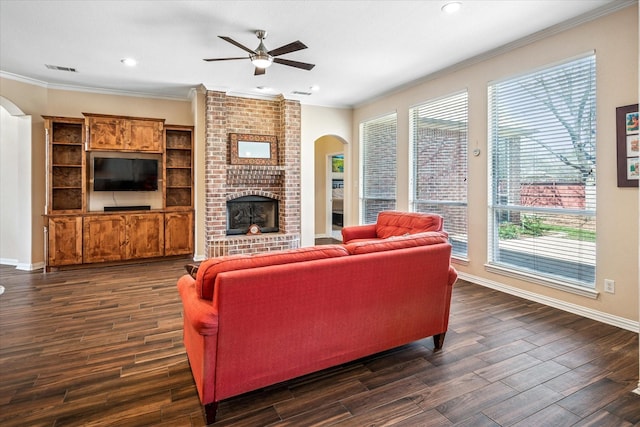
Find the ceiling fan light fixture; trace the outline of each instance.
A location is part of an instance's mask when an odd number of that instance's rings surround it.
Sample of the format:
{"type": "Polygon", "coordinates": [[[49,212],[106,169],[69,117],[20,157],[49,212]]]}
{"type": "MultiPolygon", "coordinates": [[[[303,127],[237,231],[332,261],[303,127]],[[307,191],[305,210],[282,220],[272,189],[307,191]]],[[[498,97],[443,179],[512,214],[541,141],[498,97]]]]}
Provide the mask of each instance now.
{"type": "Polygon", "coordinates": [[[265,69],[269,67],[273,62],[273,57],[263,52],[259,51],[255,54],[250,54],[250,59],[252,63],[255,67],[265,69]]]}
{"type": "MultiPolygon", "coordinates": [[[[308,48],[306,45],[298,40],[269,51],[264,45],[263,40],[266,36],[266,31],[261,30],[257,30],[256,35],[260,41],[259,45],[255,50],[251,49],[227,36],[217,36],[225,41],[249,53],[248,57],[255,67],[254,74],[256,76],[265,74],[265,70],[274,63],[306,70],[310,70],[314,68],[315,64],[306,63],[283,58],[280,57],[282,55],[308,48]]],[[[237,57],[215,58],[203,59],[206,61],[221,61],[247,59],[247,55],[243,57],[237,57]]]]}

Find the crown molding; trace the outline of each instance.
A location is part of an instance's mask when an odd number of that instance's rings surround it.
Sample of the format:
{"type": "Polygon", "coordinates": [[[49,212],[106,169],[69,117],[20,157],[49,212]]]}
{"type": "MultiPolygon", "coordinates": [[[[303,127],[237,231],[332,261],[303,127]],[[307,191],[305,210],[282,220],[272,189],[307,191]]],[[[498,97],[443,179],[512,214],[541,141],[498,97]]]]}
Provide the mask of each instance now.
{"type": "Polygon", "coordinates": [[[23,83],[37,86],[41,87],[46,88],[48,87],[48,83],[44,81],[39,80],[11,73],[0,70],[0,78],[4,78],[10,80],[17,81],[23,83]]]}
{"type": "Polygon", "coordinates": [[[61,90],[88,93],[122,96],[147,98],[177,101],[185,101],[189,100],[189,95],[185,96],[177,96],[161,95],[149,93],[120,90],[82,86],[60,84],[50,83],[36,79],[31,78],[0,70],[0,78],[2,78],[36,86],[51,90],[61,90]]]}

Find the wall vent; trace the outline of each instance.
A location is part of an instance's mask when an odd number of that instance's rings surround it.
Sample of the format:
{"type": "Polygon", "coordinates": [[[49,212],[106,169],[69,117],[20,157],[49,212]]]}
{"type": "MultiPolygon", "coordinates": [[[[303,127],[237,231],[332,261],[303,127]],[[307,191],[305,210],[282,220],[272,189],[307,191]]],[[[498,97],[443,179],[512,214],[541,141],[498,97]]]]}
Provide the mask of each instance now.
{"type": "Polygon", "coordinates": [[[308,96],[312,95],[312,92],[299,91],[295,90],[291,93],[298,95],[304,95],[308,96]]]}
{"type": "Polygon", "coordinates": [[[76,73],[77,72],[76,68],[59,66],[47,64],[45,64],[46,68],[53,70],[63,71],[72,72],[76,73]]]}

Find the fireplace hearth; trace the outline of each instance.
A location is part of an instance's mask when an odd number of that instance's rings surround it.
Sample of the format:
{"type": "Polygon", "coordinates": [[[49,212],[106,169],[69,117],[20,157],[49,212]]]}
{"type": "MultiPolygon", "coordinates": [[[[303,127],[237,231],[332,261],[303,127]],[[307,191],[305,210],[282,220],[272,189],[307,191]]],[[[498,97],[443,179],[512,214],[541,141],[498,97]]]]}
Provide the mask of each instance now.
{"type": "Polygon", "coordinates": [[[246,234],[252,224],[256,224],[262,233],[270,233],[279,231],[278,220],[278,200],[267,197],[251,195],[237,198],[227,201],[227,235],[233,235],[246,234]]]}

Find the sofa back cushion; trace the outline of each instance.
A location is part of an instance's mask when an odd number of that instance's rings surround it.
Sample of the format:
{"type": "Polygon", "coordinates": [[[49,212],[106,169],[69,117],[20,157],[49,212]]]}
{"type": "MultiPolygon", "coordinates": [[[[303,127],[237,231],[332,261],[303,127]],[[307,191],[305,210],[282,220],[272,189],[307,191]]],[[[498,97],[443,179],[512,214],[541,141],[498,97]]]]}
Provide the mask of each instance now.
{"type": "Polygon", "coordinates": [[[360,241],[346,244],[345,247],[349,253],[353,255],[384,251],[414,247],[419,246],[424,246],[448,242],[446,235],[440,232],[434,231],[425,232],[400,236],[394,236],[384,239],[378,240],[360,241]]]}
{"type": "Polygon", "coordinates": [[[407,212],[391,211],[383,211],[378,214],[376,225],[376,236],[383,239],[393,236],[401,236],[407,234],[412,234],[430,231],[441,231],[443,227],[443,220],[440,215],[434,214],[407,212]]]}
{"type": "Polygon", "coordinates": [[[313,246],[282,251],[269,252],[251,255],[232,255],[208,259],[202,262],[198,269],[196,280],[196,289],[200,298],[211,300],[213,298],[215,281],[217,274],[222,272],[253,268],[266,266],[300,262],[349,255],[346,249],[341,245],[324,245],[322,246],[313,246]]]}

